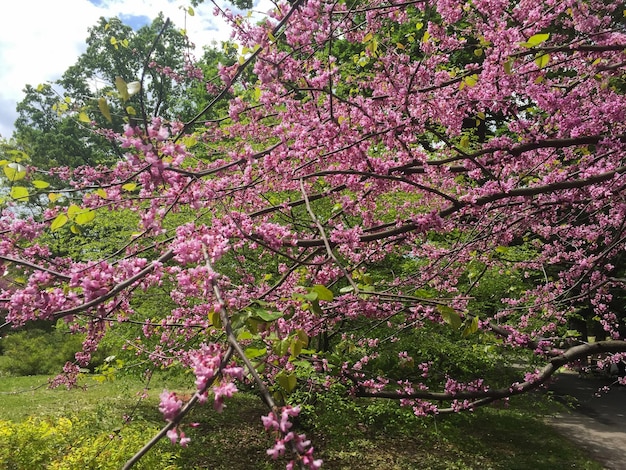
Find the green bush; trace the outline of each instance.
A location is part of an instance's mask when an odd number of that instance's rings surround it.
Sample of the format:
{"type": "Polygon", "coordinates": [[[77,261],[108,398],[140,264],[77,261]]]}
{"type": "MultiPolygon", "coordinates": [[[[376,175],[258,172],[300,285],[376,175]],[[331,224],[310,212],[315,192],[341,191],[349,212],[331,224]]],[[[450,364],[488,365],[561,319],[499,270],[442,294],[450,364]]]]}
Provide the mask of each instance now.
{"type": "MultiPolygon", "coordinates": [[[[118,469],[146,442],[158,431],[157,427],[143,423],[131,424],[113,432],[93,431],[93,424],[90,419],[61,417],[57,419],[38,419],[32,418],[20,423],[0,421],[0,468],[11,470],[47,469],[54,470],[113,469],[118,469]]],[[[167,442],[161,442],[136,465],[137,469],[157,469],[174,470],[180,468],[174,462],[176,449],[167,442]]]]}
{"type": "Polygon", "coordinates": [[[50,374],[58,373],[66,362],[74,360],[74,353],[81,348],[82,337],[64,333],[57,330],[47,331],[40,329],[30,329],[11,333],[2,339],[4,360],[0,364],[3,371],[12,375],[27,375],[50,374]]]}
{"type": "MultiPolygon", "coordinates": [[[[9,333],[0,340],[2,355],[0,361],[0,373],[18,376],[35,375],[51,375],[59,373],[66,362],[75,360],[75,353],[81,350],[84,334],[72,334],[64,323],[61,321],[53,328],[35,327],[9,333]]],[[[108,354],[107,348],[100,348],[92,357],[90,367],[94,368],[100,365],[108,354]]]]}

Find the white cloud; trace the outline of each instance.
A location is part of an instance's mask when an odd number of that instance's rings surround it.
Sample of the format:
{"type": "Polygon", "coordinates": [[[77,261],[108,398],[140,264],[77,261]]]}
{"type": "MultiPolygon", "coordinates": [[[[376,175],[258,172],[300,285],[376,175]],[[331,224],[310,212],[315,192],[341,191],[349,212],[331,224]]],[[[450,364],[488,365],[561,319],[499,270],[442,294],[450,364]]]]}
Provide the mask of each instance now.
{"type": "MultiPolygon", "coordinates": [[[[26,84],[36,85],[57,79],[77,58],[84,49],[89,27],[95,25],[101,16],[108,17],[123,15],[153,19],[161,12],[172,20],[177,27],[186,27],[190,39],[199,47],[210,43],[214,40],[218,42],[229,38],[230,30],[222,20],[213,16],[211,3],[207,1],[196,8],[194,16],[187,16],[185,26],[185,13],[181,7],[188,7],[190,2],[181,0],[84,0],[66,0],[59,2],[48,0],[23,0],[19,2],[12,2],[10,7],[4,7],[0,19],[0,135],[6,138],[12,134],[14,121],[17,116],[15,109],[16,104],[23,99],[22,90],[26,84]]],[[[269,11],[269,0],[262,0],[258,10],[269,11]]],[[[225,0],[218,2],[231,6],[225,0]]]]}

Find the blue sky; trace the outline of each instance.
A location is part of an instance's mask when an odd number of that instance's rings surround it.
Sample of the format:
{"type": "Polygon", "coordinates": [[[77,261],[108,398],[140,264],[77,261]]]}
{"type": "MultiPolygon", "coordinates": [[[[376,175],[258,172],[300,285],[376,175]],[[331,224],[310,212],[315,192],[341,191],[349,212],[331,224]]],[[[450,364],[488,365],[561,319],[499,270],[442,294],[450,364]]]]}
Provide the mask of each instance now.
{"type": "Polygon", "coordinates": [[[143,15],[139,15],[121,14],[117,16],[126,24],[130,26],[135,30],[139,29],[143,26],[150,24],[153,18],[143,15]]]}
{"type": "MultiPolygon", "coordinates": [[[[67,0],[60,2],[48,0],[22,0],[3,10],[0,16],[0,136],[7,139],[11,136],[17,115],[15,111],[16,104],[23,99],[22,90],[26,84],[36,85],[57,79],[77,58],[84,49],[89,27],[95,25],[101,16],[108,17],[117,16],[135,29],[148,23],[162,11],[178,27],[186,27],[189,36],[198,49],[214,40],[219,41],[229,39],[230,31],[223,21],[213,16],[213,5],[208,1],[194,8],[196,15],[185,17],[184,9],[190,6],[189,0],[67,0]]],[[[256,11],[267,12],[271,7],[270,0],[256,0],[256,11]]],[[[233,8],[226,0],[216,0],[221,6],[233,8]]]]}

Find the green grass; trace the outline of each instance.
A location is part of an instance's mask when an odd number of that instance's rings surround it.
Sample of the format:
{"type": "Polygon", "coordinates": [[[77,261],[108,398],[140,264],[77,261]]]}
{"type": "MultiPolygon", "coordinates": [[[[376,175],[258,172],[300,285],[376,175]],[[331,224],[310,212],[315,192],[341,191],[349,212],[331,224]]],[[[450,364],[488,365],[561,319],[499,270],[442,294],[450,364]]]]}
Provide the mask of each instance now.
{"type": "MultiPolygon", "coordinates": [[[[603,467],[592,461],[577,447],[559,435],[545,423],[543,417],[561,409],[559,404],[548,402],[545,397],[533,395],[514,400],[510,408],[496,407],[479,409],[473,413],[423,418],[417,418],[392,403],[379,401],[342,399],[330,393],[318,398],[315,404],[306,404],[297,423],[298,431],[307,433],[316,448],[316,455],[324,460],[326,469],[463,469],[480,469],[535,470],[561,468],[598,470],[603,467]]],[[[101,384],[88,377],[81,381],[84,389],[69,390],[62,389],[50,390],[45,388],[46,377],[0,377],[0,420],[20,422],[34,416],[39,419],[63,416],[84,416],[91,424],[90,431],[115,432],[124,426],[122,415],[133,414],[135,426],[146,426],[156,429],[164,424],[157,408],[158,396],[164,385],[162,381],[155,381],[146,399],[138,402],[137,392],[143,390],[139,381],[127,378],[101,384]]],[[[186,422],[198,422],[197,428],[186,427],[186,431],[192,438],[192,442],[186,450],[166,443],[161,448],[174,454],[173,468],[190,469],[284,469],[285,461],[269,461],[264,451],[273,444],[261,425],[260,416],[268,412],[255,395],[241,393],[230,401],[222,414],[215,413],[211,406],[202,406],[193,411],[186,422]]],[[[117,468],[100,461],[97,468],[117,468]]],[[[138,448],[141,443],[132,442],[129,449],[138,448]]],[[[183,390],[180,383],[172,389],[183,390]]]]}

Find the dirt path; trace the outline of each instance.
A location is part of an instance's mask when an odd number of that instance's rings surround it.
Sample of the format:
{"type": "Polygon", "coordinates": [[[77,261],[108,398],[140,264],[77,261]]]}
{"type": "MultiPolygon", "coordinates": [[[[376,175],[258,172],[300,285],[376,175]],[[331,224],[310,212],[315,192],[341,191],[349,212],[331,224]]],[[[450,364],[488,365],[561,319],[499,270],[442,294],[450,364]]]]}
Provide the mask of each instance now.
{"type": "Polygon", "coordinates": [[[572,412],[559,415],[550,419],[549,423],[571,440],[589,451],[592,456],[610,470],[626,470],[626,387],[611,385],[613,381],[607,378],[589,377],[582,377],[575,373],[564,373],[559,375],[557,379],[549,388],[560,400],[573,403],[575,407],[572,412]],[[604,387],[610,387],[605,391],[599,391],[604,387]]]}

